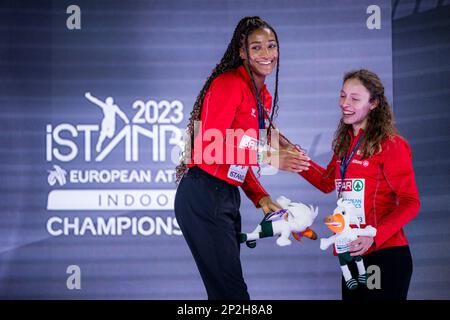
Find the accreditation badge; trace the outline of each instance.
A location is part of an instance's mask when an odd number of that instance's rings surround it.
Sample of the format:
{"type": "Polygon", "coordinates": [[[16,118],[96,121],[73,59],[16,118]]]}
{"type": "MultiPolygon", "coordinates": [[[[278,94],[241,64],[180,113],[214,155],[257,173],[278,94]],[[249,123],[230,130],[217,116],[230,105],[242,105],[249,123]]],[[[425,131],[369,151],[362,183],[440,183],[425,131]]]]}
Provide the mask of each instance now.
{"type": "Polygon", "coordinates": [[[341,196],[343,200],[347,200],[352,202],[355,208],[355,212],[360,223],[361,224],[366,224],[364,208],[365,184],[365,179],[356,178],[358,179],[344,179],[341,183],[341,179],[335,179],[336,191],[338,194],[341,189],[341,196]],[[342,187],[340,186],[342,182],[342,187]]]}
{"type": "Polygon", "coordinates": [[[234,165],[230,165],[228,172],[227,177],[231,179],[242,183],[243,182],[244,182],[248,169],[248,166],[234,165]]]}

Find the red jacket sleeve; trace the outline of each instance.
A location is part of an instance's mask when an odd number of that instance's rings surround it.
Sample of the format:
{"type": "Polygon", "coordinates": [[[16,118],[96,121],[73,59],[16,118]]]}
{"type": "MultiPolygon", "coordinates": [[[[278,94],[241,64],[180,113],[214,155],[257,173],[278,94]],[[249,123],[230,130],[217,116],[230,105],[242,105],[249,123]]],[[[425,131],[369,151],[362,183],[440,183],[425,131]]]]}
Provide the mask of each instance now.
{"type": "Polygon", "coordinates": [[[326,169],[322,168],[321,166],[314,162],[310,161],[311,166],[310,166],[309,170],[303,171],[298,174],[302,176],[309,182],[323,192],[328,193],[332,192],[335,188],[335,178],[336,162],[337,158],[334,154],[326,169]]]}
{"type": "Polygon", "coordinates": [[[268,194],[262,186],[256,176],[251,167],[250,166],[243,184],[241,186],[243,190],[246,195],[254,204],[257,208],[260,208],[259,202],[264,196],[268,196],[268,194]]]}
{"type": "MultiPolygon", "coordinates": [[[[244,148],[239,148],[239,141],[242,134],[236,139],[227,139],[227,129],[233,129],[232,123],[235,118],[238,106],[242,103],[243,95],[241,82],[237,79],[229,76],[215,78],[206,94],[202,105],[201,126],[199,133],[196,137],[194,143],[194,163],[218,164],[253,165],[257,165],[257,151],[252,149],[244,148]]],[[[257,136],[256,128],[253,135],[256,140],[257,136]]]]}
{"type": "Polygon", "coordinates": [[[387,240],[417,215],[420,205],[419,199],[412,163],[411,151],[407,142],[398,136],[386,144],[386,159],[383,163],[383,173],[386,180],[392,190],[396,195],[397,199],[397,206],[393,211],[378,221],[377,229],[377,233],[375,237],[375,246],[379,247],[387,240]]]}

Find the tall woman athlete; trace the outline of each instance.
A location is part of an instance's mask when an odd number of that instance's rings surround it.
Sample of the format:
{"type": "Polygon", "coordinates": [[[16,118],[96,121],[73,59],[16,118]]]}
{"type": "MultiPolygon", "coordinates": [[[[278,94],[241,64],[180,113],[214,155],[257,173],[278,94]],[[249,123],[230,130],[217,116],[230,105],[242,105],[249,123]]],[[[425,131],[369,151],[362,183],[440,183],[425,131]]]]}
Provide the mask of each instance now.
{"type": "MultiPolygon", "coordinates": [[[[239,235],[241,230],[240,197],[238,186],[241,186],[248,198],[266,213],[280,209],[260,184],[252,170],[251,166],[257,165],[254,146],[259,144],[259,130],[271,130],[268,124],[277,110],[278,90],[279,51],[277,35],[273,28],[259,17],[245,17],[238,23],[230,43],[223,57],[207,80],[195,102],[188,127],[188,133],[191,137],[191,152],[177,168],[177,179],[181,179],[175,198],[175,214],[186,241],[192,253],[205,286],[209,299],[250,299],[241,269],[239,235]],[[274,103],[264,83],[266,78],[276,68],[276,79],[274,103]],[[229,139],[235,133],[237,138],[229,139]],[[243,161],[241,155],[245,156],[243,161]]],[[[297,172],[307,168],[306,158],[294,150],[290,150],[289,157],[279,166],[283,169],[297,172]]]]}

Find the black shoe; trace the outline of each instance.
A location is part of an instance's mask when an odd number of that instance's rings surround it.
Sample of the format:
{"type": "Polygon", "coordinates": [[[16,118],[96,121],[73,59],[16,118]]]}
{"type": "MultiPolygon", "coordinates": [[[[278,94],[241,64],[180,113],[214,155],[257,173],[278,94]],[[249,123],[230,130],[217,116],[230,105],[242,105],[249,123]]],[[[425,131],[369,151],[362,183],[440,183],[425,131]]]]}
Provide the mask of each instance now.
{"type": "Polygon", "coordinates": [[[246,241],[246,245],[250,248],[252,249],[256,247],[256,240],[252,240],[250,241],[246,241]]]}
{"type": "Polygon", "coordinates": [[[357,281],[354,279],[352,278],[347,281],[346,280],[346,285],[349,290],[353,290],[357,289],[358,285],[357,281]]]}

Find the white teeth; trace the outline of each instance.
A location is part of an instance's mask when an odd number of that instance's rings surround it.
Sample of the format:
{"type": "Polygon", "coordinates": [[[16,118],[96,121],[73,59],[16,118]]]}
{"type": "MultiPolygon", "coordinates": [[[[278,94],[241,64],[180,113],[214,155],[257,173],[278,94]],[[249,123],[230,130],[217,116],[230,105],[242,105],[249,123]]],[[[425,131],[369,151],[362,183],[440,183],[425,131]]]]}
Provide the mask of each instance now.
{"type": "Polygon", "coordinates": [[[269,61],[265,61],[267,62],[258,62],[259,64],[268,65],[272,63],[269,61]]]}
{"type": "Polygon", "coordinates": [[[346,115],[352,115],[355,113],[353,112],[345,112],[344,110],[343,114],[346,115]]]}
{"type": "Polygon", "coordinates": [[[338,222],[334,222],[330,223],[326,223],[326,224],[329,225],[336,227],[340,227],[342,225],[338,222]]]}

